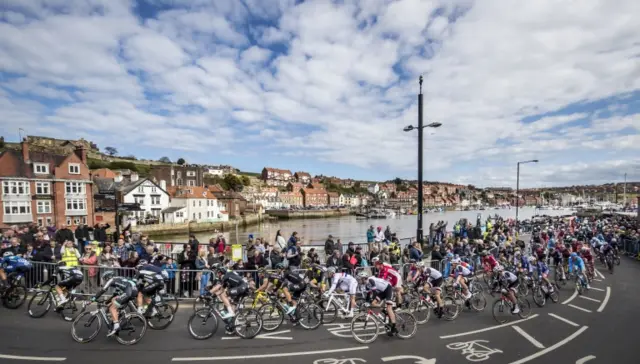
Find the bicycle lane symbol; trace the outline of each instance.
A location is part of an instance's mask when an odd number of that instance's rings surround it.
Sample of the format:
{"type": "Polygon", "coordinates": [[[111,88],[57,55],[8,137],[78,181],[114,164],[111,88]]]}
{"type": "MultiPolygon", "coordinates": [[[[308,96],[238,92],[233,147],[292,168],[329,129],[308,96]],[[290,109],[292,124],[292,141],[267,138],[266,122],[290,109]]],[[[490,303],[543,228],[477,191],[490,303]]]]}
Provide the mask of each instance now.
{"type": "Polygon", "coordinates": [[[333,358],[327,358],[323,359],[319,359],[314,361],[313,364],[353,364],[366,363],[366,359],[356,358],[335,359],[333,358]]]}
{"type": "Polygon", "coordinates": [[[466,359],[473,362],[477,362],[484,361],[490,358],[491,354],[503,353],[502,350],[489,348],[486,346],[479,343],[487,343],[490,341],[484,340],[474,340],[467,342],[462,342],[452,343],[445,346],[449,349],[456,351],[461,351],[462,355],[466,355],[466,359]]]}

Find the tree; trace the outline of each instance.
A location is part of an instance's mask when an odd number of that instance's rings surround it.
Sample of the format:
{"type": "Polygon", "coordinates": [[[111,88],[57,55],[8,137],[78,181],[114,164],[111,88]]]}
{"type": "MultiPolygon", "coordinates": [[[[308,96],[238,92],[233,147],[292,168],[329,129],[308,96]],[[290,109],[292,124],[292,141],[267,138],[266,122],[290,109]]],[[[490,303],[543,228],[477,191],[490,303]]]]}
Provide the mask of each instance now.
{"type": "Polygon", "coordinates": [[[171,161],[168,157],[164,156],[160,158],[159,161],[160,162],[167,163],[171,163],[171,161]]]}
{"type": "Polygon", "coordinates": [[[118,153],[117,149],[113,147],[108,146],[104,148],[106,152],[109,156],[113,156],[117,154],[119,154],[118,153]]]}
{"type": "Polygon", "coordinates": [[[185,159],[181,158],[179,158],[176,163],[179,165],[184,165],[186,163],[185,159]]]}
{"type": "Polygon", "coordinates": [[[237,192],[241,192],[242,191],[244,187],[243,183],[240,178],[239,178],[235,175],[229,174],[224,177],[224,182],[228,188],[229,189],[237,192]]]}
{"type": "Polygon", "coordinates": [[[251,184],[251,179],[247,176],[241,176],[241,181],[244,186],[250,186],[251,184]]]}
{"type": "Polygon", "coordinates": [[[403,180],[400,178],[398,177],[394,179],[395,186],[396,184],[397,186],[403,184],[403,180]]]}

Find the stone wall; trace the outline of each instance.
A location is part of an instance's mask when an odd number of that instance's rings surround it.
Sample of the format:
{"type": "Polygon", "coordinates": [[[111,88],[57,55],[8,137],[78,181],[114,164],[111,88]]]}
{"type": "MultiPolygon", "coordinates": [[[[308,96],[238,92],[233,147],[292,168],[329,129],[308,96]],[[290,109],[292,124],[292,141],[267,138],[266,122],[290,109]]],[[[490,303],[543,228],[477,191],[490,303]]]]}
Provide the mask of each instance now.
{"type": "Polygon", "coordinates": [[[231,231],[235,229],[236,223],[240,226],[250,226],[258,224],[265,219],[265,215],[250,214],[240,218],[222,222],[183,223],[169,224],[137,225],[133,230],[142,233],[155,236],[177,234],[187,234],[189,231],[193,233],[214,231],[217,230],[221,232],[231,231]]]}
{"type": "Polygon", "coordinates": [[[350,210],[346,209],[337,209],[333,210],[308,210],[302,211],[280,210],[267,210],[266,212],[269,216],[276,217],[280,219],[306,219],[321,218],[336,217],[345,216],[350,214],[350,210]]]}

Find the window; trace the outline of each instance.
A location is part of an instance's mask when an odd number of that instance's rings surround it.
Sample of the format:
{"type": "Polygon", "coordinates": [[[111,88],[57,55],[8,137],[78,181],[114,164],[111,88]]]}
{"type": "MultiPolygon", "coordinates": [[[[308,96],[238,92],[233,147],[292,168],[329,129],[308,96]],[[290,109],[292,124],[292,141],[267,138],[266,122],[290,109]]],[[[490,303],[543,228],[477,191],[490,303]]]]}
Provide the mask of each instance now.
{"type": "Polygon", "coordinates": [[[82,211],[86,210],[86,199],[67,199],[66,202],[66,207],[67,211],[82,211]]]}
{"type": "Polygon", "coordinates": [[[186,174],[187,177],[194,177],[196,176],[196,172],[194,171],[187,171],[186,174]]]}
{"type": "Polygon", "coordinates": [[[201,207],[202,207],[202,202],[200,199],[198,202],[198,206],[201,207]]]}
{"type": "Polygon", "coordinates": [[[47,227],[48,226],[52,224],[52,219],[51,217],[47,217],[46,220],[47,227]]]}
{"type": "Polygon", "coordinates": [[[51,213],[51,201],[37,201],[37,213],[40,214],[51,213]]]}
{"type": "Polygon", "coordinates": [[[71,217],[66,217],[66,224],[67,226],[71,226],[72,225],[72,221],[71,217]]]}
{"type": "Polygon", "coordinates": [[[177,173],[177,178],[181,178],[182,176],[181,172],[179,170],[177,173]]]}
{"type": "Polygon", "coordinates": [[[192,203],[193,207],[195,207],[196,203],[195,199],[192,203]]]}
{"type": "Polygon", "coordinates": [[[80,164],[73,163],[69,163],[69,174],[80,174],[80,164]]]}
{"type": "Polygon", "coordinates": [[[36,182],[36,194],[43,195],[49,195],[50,193],[50,183],[48,182],[36,182]]]}
{"type": "Polygon", "coordinates": [[[187,185],[191,187],[192,187],[196,185],[195,180],[187,180],[187,185]]]}
{"type": "Polygon", "coordinates": [[[142,205],[140,206],[144,205],[144,197],[135,197],[134,199],[135,203],[142,205]]]}
{"type": "Polygon", "coordinates": [[[65,182],[66,189],[66,193],[69,194],[85,194],[85,184],[80,182],[65,182]]]}
{"type": "Polygon", "coordinates": [[[198,219],[201,219],[201,214],[199,211],[198,215],[198,219]]]}
{"type": "Polygon", "coordinates": [[[39,217],[38,219],[37,217],[37,225],[40,227],[45,226],[43,225],[44,223],[43,218],[39,217]]]}
{"type": "Polygon", "coordinates": [[[157,187],[153,186],[152,188],[151,186],[151,191],[152,193],[156,193],[157,191],[157,187]]]}
{"type": "Polygon", "coordinates": [[[180,178],[178,178],[176,182],[177,187],[178,186],[182,186],[183,185],[182,183],[182,179],[180,178]]]}
{"type": "Polygon", "coordinates": [[[34,173],[39,174],[48,174],[49,172],[49,165],[44,163],[34,163],[34,173]]]}
{"type": "Polygon", "coordinates": [[[4,203],[4,211],[5,215],[31,215],[31,201],[26,202],[20,201],[8,201],[4,203]]]}
{"type": "Polygon", "coordinates": [[[193,213],[193,220],[196,220],[196,215],[197,214],[193,213]]]}
{"type": "Polygon", "coordinates": [[[207,207],[211,206],[210,205],[210,201],[208,199],[207,201],[207,207]]]}
{"type": "Polygon", "coordinates": [[[11,194],[12,195],[29,195],[30,193],[29,182],[25,181],[3,181],[3,194],[7,195],[11,194]]]}
{"type": "Polygon", "coordinates": [[[154,205],[159,205],[160,203],[160,196],[151,196],[151,204],[154,205]]]}
{"type": "Polygon", "coordinates": [[[144,186],[139,186],[138,188],[138,192],[143,193],[144,193],[144,186]]]}

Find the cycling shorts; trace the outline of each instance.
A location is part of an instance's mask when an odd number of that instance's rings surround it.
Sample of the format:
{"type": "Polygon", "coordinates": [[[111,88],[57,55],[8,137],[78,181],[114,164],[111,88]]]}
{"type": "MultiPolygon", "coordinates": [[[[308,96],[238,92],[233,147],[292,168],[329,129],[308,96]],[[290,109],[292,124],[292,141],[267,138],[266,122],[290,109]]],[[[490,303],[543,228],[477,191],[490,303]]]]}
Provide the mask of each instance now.
{"type": "Polygon", "coordinates": [[[287,286],[288,291],[290,292],[293,299],[298,300],[300,297],[302,292],[306,289],[306,285],[303,283],[293,283],[289,282],[287,286]]]}
{"type": "Polygon", "coordinates": [[[138,291],[141,291],[144,295],[149,296],[153,296],[157,293],[164,288],[164,282],[155,281],[143,287],[138,291]]]}
{"type": "Polygon", "coordinates": [[[242,284],[238,286],[231,288],[228,289],[228,294],[230,298],[236,299],[245,295],[248,291],[248,285],[246,284],[242,284]]]}
{"type": "Polygon", "coordinates": [[[131,286],[127,286],[127,288],[117,296],[116,297],[115,296],[113,301],[117,308],[119,308],[125,305],[132,299],[138,295],[138,291],[136,287],[131,286]]]}
{"type": "Polygon", "coordinates": [[[517,280],[513,282],[508,282],[508,289],[513,290],[511,291],[517,292],[517,291],[519,284],[519,280],[517,280]]]}
{"type": "Polygon", "coordinates": [[[83,282],[83,276],[79,275],[72,275],[67,278],[63,280],[59,281],[58,286],[64,288],[68,290],[72,290],[83,282]]]}
{"type": "Polygon", "coordinates": [[[441,286],[444,280],[443,277],[440,277],[440,278],[426,282],[430,285],[430,287],[438,291],[440,291],[441,290],[441,286]]]}
{"type": "Polygon", "coordinates": [[[393,300],[393,287],[389,284],[386,289],[383,291],[377,291],[376,293],[376,297],[381,300],[385,301],[387,303],[394,303],[393,300]]]}
{"type": "Polygon", "coordinates": [[[354,280],[347,286],[346,284],[342,284],[340,285],[340,289],[352,296],[355,296],[357,292],[358,283],[354,280]]]}

